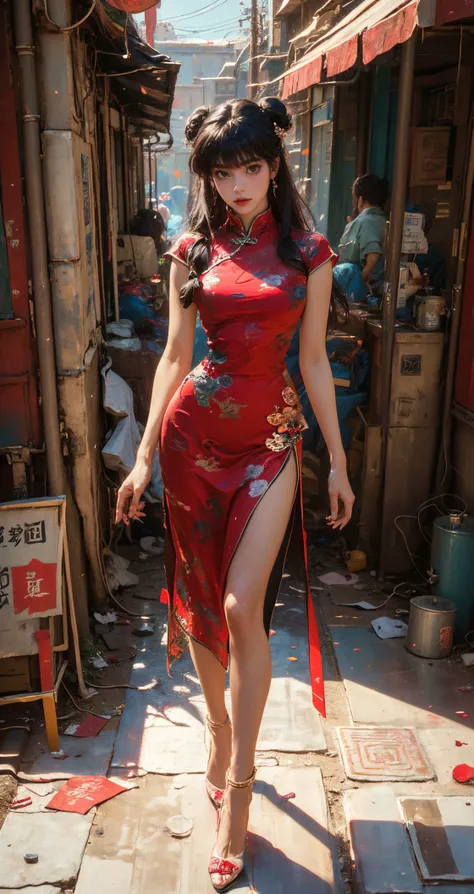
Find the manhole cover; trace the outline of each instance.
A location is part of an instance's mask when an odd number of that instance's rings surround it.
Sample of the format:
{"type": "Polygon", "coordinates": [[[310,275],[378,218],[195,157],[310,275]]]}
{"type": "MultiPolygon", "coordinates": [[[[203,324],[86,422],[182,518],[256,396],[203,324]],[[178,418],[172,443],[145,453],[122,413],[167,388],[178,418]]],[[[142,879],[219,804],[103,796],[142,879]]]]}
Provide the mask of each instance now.
{"type": "Polygon", "coordinates": [[[338,735],[344,767],[348,778],[356,780],[379,781],[420,781],[433,779],[435,774],[415,731],[409,728],[361,727],[338,728],[338,735]]]}

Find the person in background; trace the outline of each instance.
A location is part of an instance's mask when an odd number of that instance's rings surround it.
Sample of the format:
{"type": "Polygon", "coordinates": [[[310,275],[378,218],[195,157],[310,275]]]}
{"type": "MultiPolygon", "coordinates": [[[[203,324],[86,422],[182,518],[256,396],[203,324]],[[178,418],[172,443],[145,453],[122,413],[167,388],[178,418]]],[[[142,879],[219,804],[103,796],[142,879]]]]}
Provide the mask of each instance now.
{"type": "Polygon", "coordinates": [[[131,230],[133,235],[152,237],[156,246],[158,260],[161,258],[169,246],[164,236],[165,230],[165,222],[160,212],[150,209],[141,209],[137,214],[134,219],[131,230]]]}
{"type": "Polygon", "coordinates": [[[349,218],[338,248],[339,261],[334,270],[334,277],[350,301],[357,302],[366,300],[369,292],[379,293],[384,280],[384,248],[386,228],[386,215],[385,208],[388,200],[389,186],[386,180],[369,173],[356,179],[352,188],[356,217],[349,218]]]}
{"type": "Polygon", "coordinates": [[[162,216],[166,229],[171,213],[169,209],[165,204],[161,203],[160,203],[157,210],[160,215],[162,216]]]}

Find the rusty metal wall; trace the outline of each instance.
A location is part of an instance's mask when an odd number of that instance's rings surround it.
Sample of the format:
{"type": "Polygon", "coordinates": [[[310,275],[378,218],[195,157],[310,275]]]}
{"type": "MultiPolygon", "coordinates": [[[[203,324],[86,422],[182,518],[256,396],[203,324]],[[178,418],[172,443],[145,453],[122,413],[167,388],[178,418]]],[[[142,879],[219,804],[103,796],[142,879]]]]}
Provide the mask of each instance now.
{"type": "Polygon", "coordinates": [[[8,290],[3,312],[0,316],[0,448],[26,445],[40,447],[42,443],[34,333],[30,311],[27,240],[23,208],[23,195],[20,159],[18,109],[18,85],[14,54],[12,48],[10,12],[8,0],[0,0],[0,117],[4,134],[9,136],[0,138],[0,183],[8,278],[4,278],[3,288],[8,290]]]}
{"type": "MultiPolygon", "coordinates": [[[[101,555],[103,538],[100,521],[100,485],[101,469],[100,388],[101,300],[98,267],[98,241],[96,210],[96,191],[97,173],[93,163],[99,156],[96,143],[99,106],[90,79],[90,67],[85,44],[76,33],[60,33],[41,27],[38,32],[40,67],[40,85],[43,123],[44,174],[56,356],[60,409],[75,501],[80,513],[90,578],[90,602],[96,606],[103,604],[106,597],[101,555]]],[[[53,0],[50,11],[56,22],[66,24],[69,8],[67,1],[53,0]]]]}

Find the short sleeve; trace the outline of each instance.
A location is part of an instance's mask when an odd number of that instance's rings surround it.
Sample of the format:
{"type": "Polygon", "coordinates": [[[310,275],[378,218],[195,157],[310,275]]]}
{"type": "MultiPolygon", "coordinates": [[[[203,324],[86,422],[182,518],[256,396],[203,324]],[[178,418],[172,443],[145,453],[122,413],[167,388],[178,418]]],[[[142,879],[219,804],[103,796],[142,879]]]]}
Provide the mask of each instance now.
{"type": "Polygon", "coordinates": [[[372,253],[383,254],[383,247],[378,228],[369,220],[361,221],[359,235],[360,257],[363,264],[365,260],[368,254],[372,253]]]}
{"type": "Polygon", "coordinates": [[[197,240],[198,236],[188,233],[186,233],[179,236],[167,252],[165,252],[164,257],[168,257],[174,259],[187,266],[189,266],[187,260],[189,250],[197,240]]]}
{"type": "Polygon", "coordinates": [[[303,238],[297,241],[300,248],[307,267],[308,276],[325,264],[331,260],[333,267],[337,262],[337,256],[333,251],[326,238],[319,234],[314,232],[304,234],[303,238]]]}

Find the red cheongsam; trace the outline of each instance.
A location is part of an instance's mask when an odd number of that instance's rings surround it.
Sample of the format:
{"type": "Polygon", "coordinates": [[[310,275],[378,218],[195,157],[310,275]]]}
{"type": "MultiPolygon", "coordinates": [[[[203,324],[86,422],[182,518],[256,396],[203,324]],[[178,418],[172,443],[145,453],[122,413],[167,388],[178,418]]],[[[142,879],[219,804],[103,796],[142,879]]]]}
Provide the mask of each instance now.
{"type": "MultiPolygon", "coordinates": [[[[160,448],[168,538],[165,553],[169,605],[168,666],[187,648],[187,635],[209,648],[225,668],[228,663],[228,630],[222,604],[228,569],[247,525],[257,505],[294,453],[300,472],[300,485],[291,523],[269,583],[264,610],[264,622],[268,633],[291,533],[305,539],[301,519],[301,433],[305,426],[298,400],[284,363],[288,346],[305,307],[307,276],[334,257],[327,241],[319,234],[301,231],[291,234],[301,251],[307,274],[285,265],[277,254],[278,226],[270,209],[258,215],[246,235],[239,217],[231,214],[212,239],[210,267],[200,278],[193,297],[210,345],[206,359],[186,377],[169,404],[162,425],[160,448]]],[[[324,715],[324,690],[319,639],[314,610],[308,586],[308,610],[311,682],[314,706],[324,715]]],[[[197,237],[189,234],[179,237],[168,255],[185,264],[188,250],[197,237]]]]}

